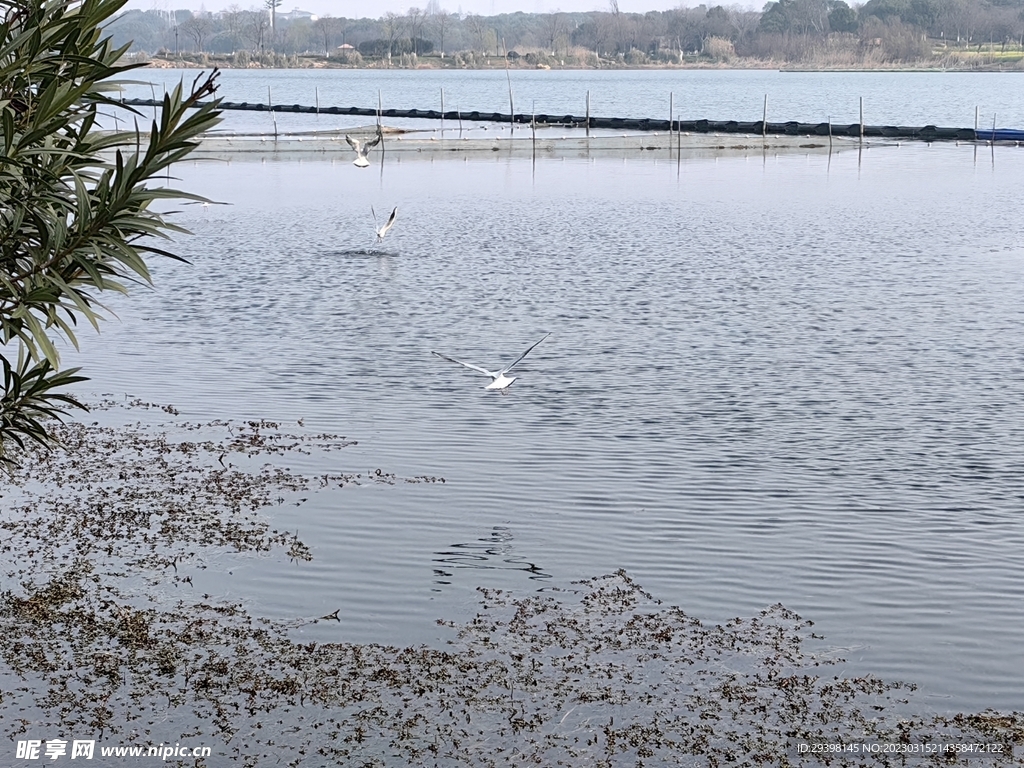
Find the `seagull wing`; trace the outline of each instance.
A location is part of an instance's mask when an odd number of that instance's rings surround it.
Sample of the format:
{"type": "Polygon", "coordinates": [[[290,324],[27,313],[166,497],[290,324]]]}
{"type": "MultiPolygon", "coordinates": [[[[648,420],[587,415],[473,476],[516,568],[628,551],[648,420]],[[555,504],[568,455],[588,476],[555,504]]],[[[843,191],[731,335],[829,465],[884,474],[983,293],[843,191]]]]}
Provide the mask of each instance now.
{"type": "Polygon", "coordinates": [[[371,140],[366,140],[365,147],[367,151],[371,149],[377,145],[381,140],[381,133],[377,132],[379,133],[371,140]]]}
{"type": "Polygon", "coordinates": [[[450,362],[456,363],[467,368],[486,375],[492,378],[496,378],[498,377],[495,373],[474,365],[455,359],[432,350],[432,354],[450,362]]]}
{"type": "Polygon", "coordinates": [[[523,359],[537,346],[551,334],[549,333],[542,338],[523,353],[519,358],[509,365],[502,369],[501,373],[505,373],[509,371],[523,359]]]}
{"type": "Polygon", "coordinates": [[[386,223],[382,229],[382,233],[386,233],[394,224],[396,218],[397,210],[397,205],[393,210],[386,223]]]}
{"type": "Polygon", "coordinates": [[[346,134],[345,138],[348,144],[358,153],[360,152],[360,144],[359,140],[355,140],[346,134]]]}

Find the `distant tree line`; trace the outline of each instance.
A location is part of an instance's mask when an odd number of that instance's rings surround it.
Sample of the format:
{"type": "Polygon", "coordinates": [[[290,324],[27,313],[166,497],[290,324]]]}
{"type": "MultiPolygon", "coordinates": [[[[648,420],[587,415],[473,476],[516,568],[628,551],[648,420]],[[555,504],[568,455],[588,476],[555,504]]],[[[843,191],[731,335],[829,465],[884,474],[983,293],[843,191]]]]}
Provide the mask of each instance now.
{"type": "Polygon", "coordinates": [[[166,54],[203,53],[334,57],[357,51],[363,58],[387,60],[410,55],[448,57],[470,67],[485,57],[502,57],[512,50],[531,63],[554,62],[571,65],[680,63],[701,58],[720,61],[741,58],[818,63],[900,62],[969,55],[983,51],[991,55],[1024,49],[1024,0],[869,0],[861,6],[840,0],[773,0],[759,12],[718,5],[639,13],[620,12],[617,0],[611,0],[607,11],[502,14],[488,17],[448,12],[433,0],[424,8],[411,7],[406,14],[387,13],[378,19],[318,18],[278,12],[281,0],[265,0],[263,6],[245,10],[236,6],[218,14],[151,10],[125,12],[107,26],[117,45],[130,42],[133,51],[166,54]]]}

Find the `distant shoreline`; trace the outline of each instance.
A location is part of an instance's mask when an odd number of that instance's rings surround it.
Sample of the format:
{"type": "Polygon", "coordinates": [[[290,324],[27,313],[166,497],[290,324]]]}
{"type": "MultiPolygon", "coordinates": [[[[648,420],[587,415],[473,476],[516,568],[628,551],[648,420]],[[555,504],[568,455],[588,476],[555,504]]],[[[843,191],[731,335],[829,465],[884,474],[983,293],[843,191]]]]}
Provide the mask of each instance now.
{"type": "MultiPolygon", "coordinates": [[[[672,70],[721,70],[725,71],[770,70],[786,73],[846,73],[869,72],[906,73],[1024,73],[1024,69],[1017,67],[980,66],[976,67],[946,67],[923,63],[919,65],[817,67],[777,62],[744,61],[731,62],[686,62],[678,64],[652,64],[634,65],[612,62],[599,67],[577,65],[553,66],[526,66],[516,63],[509,65],[511,71],[619,71],[672,70]]],[[[204,63],[183,58],[173,59],[154,57],[144,64],[147,68],[166,69],[250,69],[277,70],[307,69],[358,70],[459,71],[505,70],[502,57],[494,57],[499,61],[489,66],[456,66],[431,62],[408,66],[385,66],[378,62],[359,64],[348,64],[326,60],[320,61],[301,60],[293,66],[270,66],[251,61],[247,66],[236,66],[229,60],[211,56],[204,63]]]]}

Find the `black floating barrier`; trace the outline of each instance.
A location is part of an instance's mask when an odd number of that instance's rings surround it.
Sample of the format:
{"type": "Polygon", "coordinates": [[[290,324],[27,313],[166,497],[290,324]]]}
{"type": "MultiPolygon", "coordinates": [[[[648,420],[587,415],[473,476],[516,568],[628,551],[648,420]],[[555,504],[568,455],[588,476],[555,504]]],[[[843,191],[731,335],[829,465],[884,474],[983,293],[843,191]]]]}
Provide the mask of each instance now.
{"type": "MultiPolygon", "coordinates": [[[[652,131],[677,130],[681,132],[798,135],[828,135],[830,128],[827,123],[802,123],[791,121],[782,123],[694,120],[663,120],[646,118],[590,117],[589,126],[598,129],[652,131]]],[[[1010,129],[986,130],[939,127],[930,124],[922,127],[851,125],[831,125],[831,133],[836,136],[867,137],[904,138],[928,141],[1023,140],[1024,132],[1010,129]]],[[[587,118],[570,114],[559,117],[543,114],[536,115],[452,111],[386,109],[381,112],[381,116],[393,118],[462,120],[529,124],[535,119],[539,123],[581,127],[587,125],[587,118]]],[[[222,102],[218,107],[223,110],[288,112],[310,114],[318,112],[335,115],[341,114],[376,117],[377,109],[353,107],[317,107],[302,105],[268,105],[264,103],[222,102]]],[[[162,100],[144,99],[124,99],[121,103],[128,106],[141,107],[162,106],[162,100]]]]}

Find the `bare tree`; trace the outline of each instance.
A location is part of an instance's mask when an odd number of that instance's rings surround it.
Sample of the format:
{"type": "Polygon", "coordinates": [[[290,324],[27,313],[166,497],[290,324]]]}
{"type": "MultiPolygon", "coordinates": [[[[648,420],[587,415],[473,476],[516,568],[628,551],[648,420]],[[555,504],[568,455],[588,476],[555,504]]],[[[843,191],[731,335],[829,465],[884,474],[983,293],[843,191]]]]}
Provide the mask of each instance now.
{"type": "Polygon", "coordinates": [[[262,11],[245,11],[242,19],[241,30],[243,36],[252,46],[253,53],[262,52],[267,31],[269,27],[269,20],[267,14],[262,11]]]}
{"type": "Polygon", "coordinates": [[[610,18],[607,14],[593,14],[590,19],[579,25],[572,34],[571,40],[574,45],[579,45],[591,50],[599,57],[606,48],[606,44],[611,31],[610,18]]]}
{"type": "Polygon", "coordinates": [[[341,19],[327,15],[319,17],[312,25],[323,41],[325,55],[329,57],[332,48],[338,34],[344,31],[345,27],[345,22],[341,19]]]}
{"type": "Polygon", "coordinates": [[[732,13],[735,30],[734,44],[741,41],[744,44],[749,44],[756,35],[760,19],[760,13],[755,11],[743,10],[734,9],[733,14],[732,13]]]}
{"type": "Polygon", "coordinates": [[[559,41],[564,41],[568,30],[568,19],[564,13],[556,11],[552,13],[546,14],[543,20],[544,37],[548,49],[552,55],[556,55],[556,47],[559,41]]]}
{"type": "Polygon", "coordinates": [[[473,38],[475,50],[482,53],[486,53],[487,33],[490,29],[483,17],[475,14],[468,15],[464,22],[467,28],[470,32],[473,38]]]}
{"type": "Polygon", "coordinates": [[[827,0],[795,0],[790,7],[789,17],[791,26],[791,30],[799,34],[810,34],[821,36],[829,32],[828,17],[829,10],[827,0]]]}
{"type": "Polygon", "coordinates": [[[232,37],[236,37],[240,36],[243,16],[243,11],[240,6],[236,4],[232,4],[223,12],[222,17],[225,28],[232,37]]]}
{"type": "Polygon", "coordinates": [[[609,6],[611,17],[611,24],[614,44],[617,51],[624,53],[631,49],[635,33],[630,27],[632,26],[627,15],[621,13],[620,10],[618,0],[609,0],[609,6]]]}
{"type": "Polygon", "coordinates": [[[422,30],[427,18],[424,10],[417,7],[410,7],[407,12],[406,16],[413,48],[413,53],[418,55],[418,42],[422,35],[422,30]]]}
{"type": "Polygon", "coordinates": [[[203,50],[203,43],[211,31],[212,27],[211,21],[205,17],[193,16],[180,25],[182,30],[194,41],[197,51],[201,53],[203,50]]]}
{"type": "Polygon", "coordinates": [[[437,10],[431,10],[431,20],[432,24],[439,36],[439,46],[441,59],[445,57],[445,39],[446,31],[450,28],[452,21],[452,13],[437,6],[437,0],[431,0],[431,4],[428,4],[428,9],[433,7],[437,10]]]}
{"type": "Polygon", "coordinates": [[[404,23],[402,17],[392,12],[386,12],[382,18],[381,25],[383,36],[387,43],[387,58],[390,62],[392,56],[395,40],[400,38],[404,23]]]}
{"type": "MultiPolygon", "coordinates": [[[[954,0],[943,7],[939,17],[941,26],[946,32],[955,33],[956,42],[969,46],[971,41],[975,34],[982,14],[979,7],[979,3],[975,0],[954,0]]],[[[952,33],[946,36],[951,37],[952,33]]]]}

